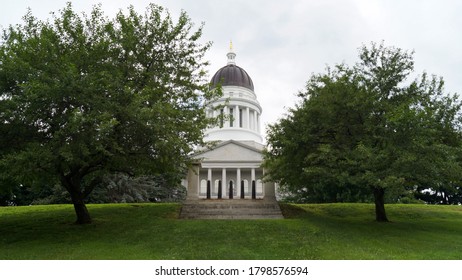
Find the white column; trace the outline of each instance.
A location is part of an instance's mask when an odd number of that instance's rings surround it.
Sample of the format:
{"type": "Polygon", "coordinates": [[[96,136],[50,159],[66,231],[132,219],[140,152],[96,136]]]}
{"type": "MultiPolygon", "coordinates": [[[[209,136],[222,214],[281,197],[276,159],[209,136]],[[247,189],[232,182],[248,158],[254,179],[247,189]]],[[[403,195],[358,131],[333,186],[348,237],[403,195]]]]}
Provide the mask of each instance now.
{"type": "Polygon", "coordinates": [[[253,110],[250,110],[249,115],[249,129],[253,130],[254,128],[253,122],[254,120],[253,114],[253,110]]]}
{"type": "MultiPolygon", "coordinates": [[[[228,197],[227,196],[227,192],[226,188],[227,184],[226,173],[226,168],[223,168],[222,171],[222,198],[228,197]]],[[[229,193],[228,194],[229,196],[229,193]]]]}
{"type": "Polygon", "coordinates": [[[207,180],[211,182],[212,185],[212,169],[210,168],[208,168],[208,175],[207,180]]]}
{"type": "Polygon", "coordinates": [[[260,125],[261,118],[260,114],[257,113],[257,132],[260,133],[261,133],[261,126],[260,128],[261,123],[260,125]]]}
{"type": "Polygon", "coordinates": [[[235,188],[237,188],[237,197],[240,198],[241,196],[241,172],[240,168],[237,168],[237,169],[235,188]]]}
{"type": "Polygon", "coordinates": [[[251,171],[251,181],[254,181],[255,179],[255,168],[252,168],[251,171]]]}
{"type": "Polygon", "coordinates": [[[237,104],[234,109],[234,127],[235,127],[239,128],[240,126],[239,127],[240,122],[239,107],[237,104]]]}
{"type": "Polygon", "coordinates": [[[250,109],[248,106],[246,109],[246,127],[247,129],[251,129],[250,122],[250,109]]]}
{"type": "Polygon", "coordinates": [[[254,131],[258,131],[258,129],[257,122],[258,124],[257,115],[257,111],[253,111],[254,113],[254,118],[253,122],[254,120],[254,124],[253,128],[254,126],[254,131]]]}

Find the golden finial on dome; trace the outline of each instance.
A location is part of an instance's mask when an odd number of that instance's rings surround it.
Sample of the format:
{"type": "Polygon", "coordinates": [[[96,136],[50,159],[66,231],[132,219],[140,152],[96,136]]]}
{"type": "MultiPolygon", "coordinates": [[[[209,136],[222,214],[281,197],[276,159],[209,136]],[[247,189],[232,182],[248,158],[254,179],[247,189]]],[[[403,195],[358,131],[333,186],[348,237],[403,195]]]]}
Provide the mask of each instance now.
{"type": "Polygon", "coordinates": [[[230,40],[230,52],[234,51],[233,50],[233,47],[232,40],[230,40]]]}

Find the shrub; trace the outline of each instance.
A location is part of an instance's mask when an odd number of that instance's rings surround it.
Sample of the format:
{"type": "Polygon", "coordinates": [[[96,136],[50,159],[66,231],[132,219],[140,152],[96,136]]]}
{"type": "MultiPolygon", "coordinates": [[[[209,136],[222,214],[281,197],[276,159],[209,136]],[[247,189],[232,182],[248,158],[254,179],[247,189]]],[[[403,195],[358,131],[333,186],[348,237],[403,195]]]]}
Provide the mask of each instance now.
{"type": "Polygon", "coordinates": [[[186,196],[186,189],[178,183],[179,184],[174,184],[170,183],[172,180],[167,179],[166,176],[147,176],[133,177],[123,174],[111,174],[113,175],[106,176],[101,185],[92,193],[88,199],[88,202],[93,203],[124,203],[147,202],[174,202],[184,200],[186,196]]]}

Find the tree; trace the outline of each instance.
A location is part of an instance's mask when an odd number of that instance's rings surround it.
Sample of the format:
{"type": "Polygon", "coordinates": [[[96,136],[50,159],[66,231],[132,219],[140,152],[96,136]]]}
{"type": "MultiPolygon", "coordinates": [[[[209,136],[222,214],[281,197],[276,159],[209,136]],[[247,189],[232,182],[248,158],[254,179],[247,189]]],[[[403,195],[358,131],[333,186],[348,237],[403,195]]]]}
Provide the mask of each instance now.
{"type": "MultiPolygon", "coordinates": [[[[166,176],[147,176],[131,177],[124,174],[112,174],[105,177],[103,186],[97,189],[89,196],[89,201],[96,203],[131,203],[135,202],[139,203],[144,202],[176,202],[184,200],[186,197],[186,188],[183,186],[172,186],[166,176]]],[[[183,174],[171,174],[177,176],[183,174]]]]}
{"type": "Polygon", "coordinates": [[[264,165],[267,169],[268,179],[278,182],[284,191],[303,201],[320,202],[365,201],[372,196],[375,203],[376,221],[388,221],[384,206],[386,192],[400,194],[408,190],[431,188],[437,186],[450,186],[461,182],[461,160],[460,105],[457,96],[444,94],[443,80],[433,76],[429,79],[425,73],[412,82],[406,84],[406,80],[413,71],[412,53],[396,48],[373,44],[369,47],[363,46],[359,54],[360,61],[353,67],[341,64],[327,70],[325,74],[313,75],[307,83],[305,91],[300,93],[301,102],[277,123],[269,126],[264,165]]]}
{"type": "Polygon", "coordinates": [[[13,179],[17,184],[38,185],[44,184],[53,186],[58,182],[69,192],[79,224],[91,223],[91,219],[85,204],[85,199],[101,182],[104,175],[117,172],[132,175],[160,175],[183,172],[189,161],[189,155],[194,145],[202,144],[202,131],[211,121],[205,117],[204,107],[206,100],[213,99],[218,93],[209,91],[204,68],[208,64],[202,60],[211,43],[200,43],[202,27],[195,30],[187,14],[182,12],[175,24],[169,14],[162,7],[151,4],[141,16],[130,6],[127,13],[120,11],[114,19],[109,19],[101,12],[101,6],[95,6],[89,15],[76,13],[69,2],[51,21],[41,21],[35,18],[30,11],[24,16],[24,25],[10,26],[4,33],[0,48],[0,129],[2,133],[0,159],[2,178],[13,179]]]}

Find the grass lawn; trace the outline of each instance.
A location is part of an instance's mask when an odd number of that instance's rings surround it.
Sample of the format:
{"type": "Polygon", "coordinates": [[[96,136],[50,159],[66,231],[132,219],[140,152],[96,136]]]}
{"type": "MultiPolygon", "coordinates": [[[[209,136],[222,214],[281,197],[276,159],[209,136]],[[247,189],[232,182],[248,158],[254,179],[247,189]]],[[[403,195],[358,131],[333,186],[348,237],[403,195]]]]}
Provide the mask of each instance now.
{"type": "Polygon", "coordinates": [[[378,223],[374,221],[374,206],[370,204],[338,204],[280,205],[287,219],[281,220],[181,220],[177,218],[181,206],[177,204],[108,204],[87,206],[94,220],[94,224],[81,226],[74,225],[75,216],[72,205],[9,207],[0,208],[0,259],[207,259],[355,259],[433,259],[462,259],[462,206],[398,205],[385,205],[391,223],[378,223]]]}

